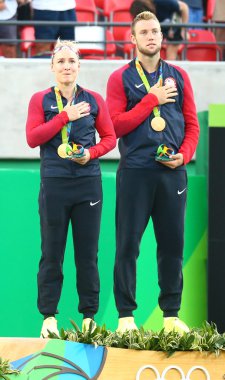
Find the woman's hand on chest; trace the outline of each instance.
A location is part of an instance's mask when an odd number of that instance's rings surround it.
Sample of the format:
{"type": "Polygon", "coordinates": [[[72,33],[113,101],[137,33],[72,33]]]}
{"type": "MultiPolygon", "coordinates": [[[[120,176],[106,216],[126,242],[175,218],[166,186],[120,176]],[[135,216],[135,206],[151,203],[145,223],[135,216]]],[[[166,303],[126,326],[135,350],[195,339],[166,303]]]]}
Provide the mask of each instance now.
{"type": "Polygon", "coordinates": [[[63,110],[66,111],[69,119],[69,121],[74,121],[83,117],[90,115],[90,104],[84,101],[81,102],[73,105],[72,105],[68,102],[66,106],[65,106],[63,110]]]}

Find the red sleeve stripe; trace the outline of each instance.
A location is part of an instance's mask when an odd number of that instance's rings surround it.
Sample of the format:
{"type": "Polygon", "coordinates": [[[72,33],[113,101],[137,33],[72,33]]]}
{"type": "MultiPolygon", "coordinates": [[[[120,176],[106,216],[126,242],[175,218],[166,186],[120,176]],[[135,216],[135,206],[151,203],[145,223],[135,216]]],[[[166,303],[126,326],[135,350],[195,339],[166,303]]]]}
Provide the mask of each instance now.
{"type": "Polygon", "coordinates": [[[100,138],[100,142],[90,148],[89,149],[91,159],[95,159],[104,155],[114,148],[116,145],[116,138],[115,133],[111,119],[106,104],[101,95],[93,91],[85,90],[91,94],[95,99],[98,106],[98,114],[96,118],[95,127],[98,133],[100,138]]]}
{"type": "Polygon", "coordinates": [[[193,90],[191,84],[188,74],[182,68],[175,66],[177,70],[181,73],[184,81],[184,93],[183,112],[185,123],[185,136],[183,141],[178,152],[183,154],[184,160],[184,164],[187,164],[192,158],[195,151],[197,147],[199,136],[200,129],[198,120],[197,116],[196,107],[194,100],[193,90]]]}

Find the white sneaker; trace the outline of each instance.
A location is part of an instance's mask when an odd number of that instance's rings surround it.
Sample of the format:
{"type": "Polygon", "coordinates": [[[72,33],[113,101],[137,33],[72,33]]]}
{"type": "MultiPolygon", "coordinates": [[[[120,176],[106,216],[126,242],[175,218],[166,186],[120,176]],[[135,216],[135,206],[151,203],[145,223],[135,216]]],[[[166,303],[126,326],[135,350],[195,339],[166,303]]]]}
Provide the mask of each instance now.
{"type": "Polygon", "coordinates": [[[55,317],[48,317],[43,321],[42,330],[41,328],[41,333],[40,337],[43,338],[48,338],[50,332],[53,333],[54,333],[59,336],[59,332],[57,326],[57,321],[55,317]]]}
{"type": "Polygon", "coordinates": [[[164,329],[166,333],[173,331],[177,332],[181,335],[190,331],[188,327],[183,321],[176,317],[167,317],[165,318],[164,319],[164,329]]]}
{"type": "Polygon", "coordinates": [[[90,318],[84,318],[82,324],[82,332],[88,331],[90,326],[91,321],[92,323],[92,327],[91,332],[93,332],[97,326],[94,320],[90,318]]]}
{"type": "Polygon", "coordinates": [[[119,318],[119,320],[118,327],[116,331],[122,333],[123,333],[130,330],[138,330],[138,329],[134,321],[134,317],[122,317],[124,318],[119,318]]]}

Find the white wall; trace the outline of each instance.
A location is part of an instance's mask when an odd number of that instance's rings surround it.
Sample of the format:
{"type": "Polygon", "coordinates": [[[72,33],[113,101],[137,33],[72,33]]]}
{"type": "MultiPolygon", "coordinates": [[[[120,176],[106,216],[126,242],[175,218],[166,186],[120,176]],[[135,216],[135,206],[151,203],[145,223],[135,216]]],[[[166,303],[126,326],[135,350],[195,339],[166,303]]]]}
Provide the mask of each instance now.
{"type": "MultiPolygon", "coordinates": [[[[34,93],[54,85],[54,77],[51,72],[49,59],[0,59],[0,88],[1,94],[0,101],[1,113],[0,120],[0,158],[39,158],[39,148],[32,149],[27,146],[25,135],[25,125],[26,121],[28,104],[31,97],[34,93]]],[[[215,103],[225,103],[225,62],[176,62],[176,64],[184,68],[189,73],[193,88],[198,111],[208,110],[209,104],[215,103]]],[[[107,80],[111,72],[128,61],[100,61],[82,60],[78,83],[82,86],[98,92],[105,98],[107,80]]],[[[119,158],[117,147],[105,157],[109,158],[119,158]]]]}

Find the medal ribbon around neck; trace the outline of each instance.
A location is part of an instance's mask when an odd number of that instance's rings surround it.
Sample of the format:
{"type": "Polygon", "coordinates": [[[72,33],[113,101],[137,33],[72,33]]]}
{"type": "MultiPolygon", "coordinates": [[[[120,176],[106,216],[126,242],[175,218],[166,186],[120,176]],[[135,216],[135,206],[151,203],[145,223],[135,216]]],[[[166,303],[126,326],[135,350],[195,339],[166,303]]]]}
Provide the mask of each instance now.
{"type": "MultiPolygon", "coordinates": [[[[72,122],[68,122],[62,129],[61,131],[62,139],[62,144],[58,147],[57,151],[58,155],[62,158],[66,158],[71,159],[75,157],[82,157],[84,153],[84,148],[79,144],[70,143],[68,142],[71,128],[72,122]]],[[[59,88],[57,87],[54,88],[55,92],[57,105],[59,113],[63,112],[63,104],[62,99],[59,88]]],[[[73,99],[71,103],[72,104],[74,104],[75,95],[76,93],[77,87],[75,87],[74,92],[73,99]]]]}
{"type": "MultiPolygon", "coordinates": [[[[160,115],[160,108],[156,106],[153,110],[154,116],[154,117],[151,122],[151,125],[154,130],[158,132],[163,130],[165,127],[165,121],[160,115]]],[[[137,57],[135,60],[136,69],[148,93],[150,92],[151,87],[146,76],[140,63],[137,57]]],[[[163,80],[162,75],[162,62],[160,62],[159,71],[159,77],[157,83],[161,88],[163,80]]]]}
{"type": "MultiPolygon", "coordinates": [[[[72,122],[68,122],[62,129],[61,131],[62,139],[62,143],[64,144],[68,144],[69,134],[70,134],[71,126],[72,122]]],[[[56,100],[59,112],[60,113],[62,112],[64,107],[63,104],[62,99],[59,88],[57,87],[54,88],[55,92],[56,100]]],[[[75,87],[72,103],[70,104],[74,104],[74,99],[76,91],[76,87],[75,87]]]]}

